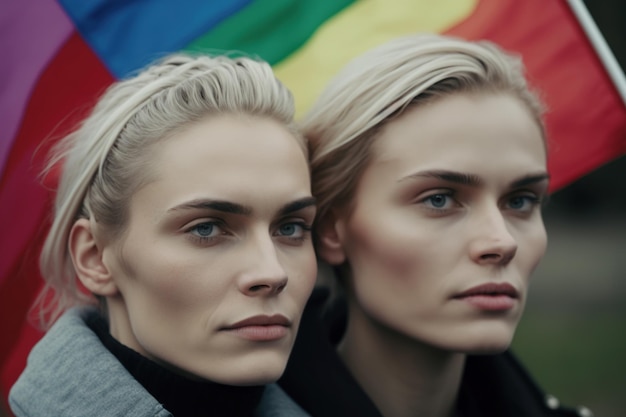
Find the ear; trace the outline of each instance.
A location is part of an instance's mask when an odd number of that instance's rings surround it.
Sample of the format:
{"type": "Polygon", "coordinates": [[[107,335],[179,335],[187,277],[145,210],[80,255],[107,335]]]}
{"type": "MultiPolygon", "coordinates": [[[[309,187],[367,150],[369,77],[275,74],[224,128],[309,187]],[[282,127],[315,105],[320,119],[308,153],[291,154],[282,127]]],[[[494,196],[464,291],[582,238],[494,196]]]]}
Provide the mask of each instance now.
{"type": "Polygon", "coordinates": [[[318,237],[318,244],[317,251],[319,256],[330,265],[337,266],[343,264],[346,260],[346,256],[341,238],[343,235],[344,223],[334,212],[330,212],[323,220],[321,220],[317,229],[318,237]]]}
{"type": "Polygon", "coordinates": [[[118,290],[109,270],[103,260],[103,247],[98,244],[94,228],[96,226],[88,219],[83,218],[76,221],[70,230],[69,239],[69,251],[78,277],[84,286],[94,294],[102,296],[108,296],[116,294],[118,290]]]}

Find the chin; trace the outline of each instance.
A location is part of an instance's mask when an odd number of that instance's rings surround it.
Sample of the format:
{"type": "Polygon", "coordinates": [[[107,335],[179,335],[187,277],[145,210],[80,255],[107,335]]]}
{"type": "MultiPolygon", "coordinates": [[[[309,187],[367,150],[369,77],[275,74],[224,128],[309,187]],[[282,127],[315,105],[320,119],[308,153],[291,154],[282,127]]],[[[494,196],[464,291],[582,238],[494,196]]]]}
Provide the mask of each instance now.
{"type": "Polygon", "coordinates": [[[468,343],[464,343],[460,350],[462,353],[478,355],[485,355],[502,353],[509,348],[512,342],[513,334],[503,334],[499,335],[495,334],[490,334],[483,337],[474,338],[474,340],[468,339],[468,343]]]}
{"type": "Polygon", "coordinates": [[[463,351],[463,353],[473,355],[492,355],[501,353],[505,351],[510,347],[510,343],[505,344],[486,344],[479,346],[472,347],[463,351]]]}
{"type": "Polygon", "coordinates": [[[464,330],[458,329],[458,331],[451,334],[439,346],[445,350],[458,353],[482,355],[501,353],[509,348],[512,342],[515,331],[514,327],[503,323],[499,323],[494,326],[494,323],[483,323],[476,326],[467,326],[464,330]]]}
{"type": "Polygon", "coordinates": [[[467,354],[496,354],[501,353],[510,348],[515,334],[518,322],[517,320],[501,321],[497,320],[480,323],[475,323],[478,325],[474,329],[473,337],[468,336],[467,340],[471,343],[467,348],[467,354]]]}
{"type": "Polygon", "coordinates": [[[274,367],[272,368],[256,369],[254,370],[250,369],[246,372],[239,375],[234,374],[224,380],[214,381],[222,384],[236,386],[247,386],[264,385],[275,382],[282,376],[285,366],[278,368],[274,367]]]}
{"type": "Polygon", "coordinates": [[[213,369],[207,370],[207,374],[211,372],[211,376],[207,375],[208,379],[221,384],[235,386],[244,386],[263,385],[275,382],[281,377],[286,367],[288,357],[284,355],[254,355],[251,357],[236,359],[223,363],[220,367],[221,369],[213,369]]]}

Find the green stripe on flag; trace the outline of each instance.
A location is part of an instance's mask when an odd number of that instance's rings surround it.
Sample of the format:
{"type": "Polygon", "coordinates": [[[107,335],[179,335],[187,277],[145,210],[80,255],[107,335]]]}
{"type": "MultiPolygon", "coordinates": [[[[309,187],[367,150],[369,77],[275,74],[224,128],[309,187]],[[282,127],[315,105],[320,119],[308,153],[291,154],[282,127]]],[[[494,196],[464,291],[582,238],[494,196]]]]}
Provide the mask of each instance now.
{"type": "Polygon", "coordinates": [[[320,25],[309,41],[273,68],[277,76],[293,93],[296,101],[297,118],[304,114],[332,77],[352,59],[367,50],[377,46],[396,37],[418,32],[442,32],[472,15],[480,0],[371,0],[367,1],[357,1],[320,25]]]}
{"type": "Polygon", "coordinates": [[[228,51],[242,51],[248,54],[254,54],[274,65],[282,60],[303,45],[321,24],[341,11],[356,0],[318,0],[312,1],[290,0],[256,0],[249,5],[185,47],[185,51],[193,52],[228,51]]]}

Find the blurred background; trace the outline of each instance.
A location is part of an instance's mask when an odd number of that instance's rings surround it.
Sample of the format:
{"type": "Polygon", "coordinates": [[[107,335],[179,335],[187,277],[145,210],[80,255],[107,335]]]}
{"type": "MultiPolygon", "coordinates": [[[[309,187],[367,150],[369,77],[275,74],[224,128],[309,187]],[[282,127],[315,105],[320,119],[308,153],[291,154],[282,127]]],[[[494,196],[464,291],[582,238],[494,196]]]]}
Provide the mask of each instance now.
{"type": "Polygon", "coordinates": [[[533,277],[527,308],[516,335],[513,348],[545,390],[569,405],[583,405],[591,409],[596,416],[617,417],[626,415],[626,281],[626,157],[608,164],[581,180],[553,194],[544,211],[544,216],[549,238],[547,254],[533,277]]]}
{"type": "MultiPolygon", "coordinates": [[[[623,156],[553,194],[544,211],[544,216],[549,238],[548,252],[534,276],[526,312],[515,339],[513,348],[545,389],[566,404],[583,405],[591,409],[596,416],[618,417],[626,414],[626,158],[623,156]]],[[[626,3],[622,0],[584,0],[616,57],[622,69],[626,68],[626,3]]]]}

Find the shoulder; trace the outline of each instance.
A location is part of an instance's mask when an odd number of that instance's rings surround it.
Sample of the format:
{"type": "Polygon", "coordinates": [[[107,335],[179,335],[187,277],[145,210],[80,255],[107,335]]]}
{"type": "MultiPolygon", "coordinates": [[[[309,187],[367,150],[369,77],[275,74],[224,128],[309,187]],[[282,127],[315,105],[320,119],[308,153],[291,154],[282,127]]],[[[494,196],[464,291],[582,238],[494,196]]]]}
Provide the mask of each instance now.
{"type": "Polygon", "coordinates": [[[163,417],[170,415],[126,370],[118,360],[103,346],[98,337],[84,322],[90,315],[99,314],[94,308],[76,308],[66,312],[34,347],[29,355],[25,369],[11,389],[9,397],[10,406],[17,416],[38,416],[61,415],[67,416],[98,415],[105,409],[116,415],[149,415],[163,417]]]}
{"type": "Polygon", "coordinates": [[[256,413],[256,417],[309,417],[309,415],[301,408],[276,384],[269,384],[266,388],[256,413]]]}
{"type": "Polygon", "coordinates": [[[369,417],[381,417],[375,405],[362,389],[337,353],[335,345],[344,333],[347,312],[345,300],[340,297],[331,298],[329,290],[323,287],[318,287],[314,291],[306,307],[295,344],[289,359],[285,372],[278,383],[301,407],[313,416],[336,417],[350,416],[369,417]]]}
{"type": "Polygon", "coordinates": [[[593,417],[592,413],[585,407],[571,408],[560,403],[557,398],[544,392],[523,365],[510,351],[498,355],[476,356],[469,356],[461,389],[460,400],[467,409],[478,411],[467,415],[503,415],[570,417],[593,417]]]}

